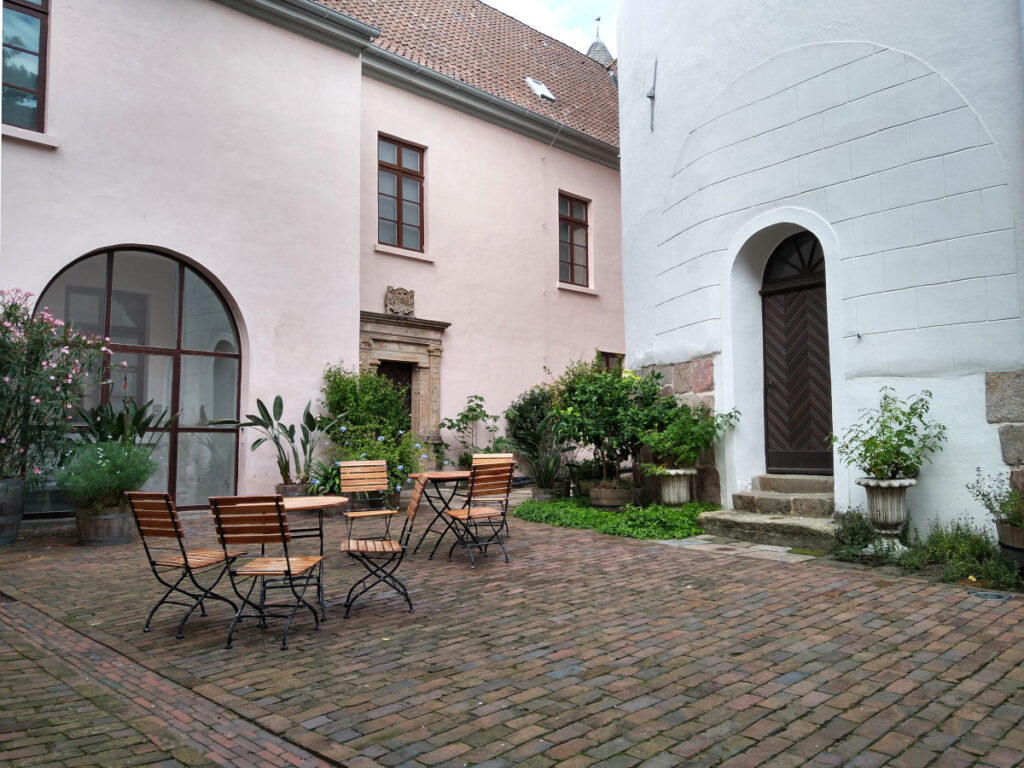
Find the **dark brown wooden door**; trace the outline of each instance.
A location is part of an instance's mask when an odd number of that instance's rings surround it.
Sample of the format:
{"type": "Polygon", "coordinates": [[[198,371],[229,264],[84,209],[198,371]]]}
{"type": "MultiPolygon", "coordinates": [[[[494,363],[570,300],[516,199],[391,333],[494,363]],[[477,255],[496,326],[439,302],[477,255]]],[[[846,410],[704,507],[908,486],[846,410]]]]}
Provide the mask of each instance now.
{"type": "Polygon", "coordinates": [[[406,410],[411,416],[412,410],[412,381],[414,364],[391,361],[381,361],[378,370],[379,375],[383,375],[392,380],[397,385],[405,388],[405,406],[406,410]]]}
{"type": "Polygon", "coordinates": [[[819,242],[810,233],[804,232],[783,241],[769,260],[762,289],[766,447],[766,468],[769,473],[833,474],[833,459],[829,436],[832,432],[831,397],[824,263],[819,242]]]}

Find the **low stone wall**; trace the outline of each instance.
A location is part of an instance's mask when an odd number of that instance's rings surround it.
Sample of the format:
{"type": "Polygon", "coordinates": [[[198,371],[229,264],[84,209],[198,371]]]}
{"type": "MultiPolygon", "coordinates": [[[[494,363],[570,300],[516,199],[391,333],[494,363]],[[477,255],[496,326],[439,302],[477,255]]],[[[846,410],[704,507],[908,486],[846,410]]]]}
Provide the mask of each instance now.
{"type": "Polygon", "coordinates": [[[1003,461],[1010,467],[1010,485],[1018,491],[1024,494],[1024,371],[986,373],[986,417],[988,422],[999,424],[999,437],[1003,461]]]}
{"type": "MultiPolygon", "coordinates": [[[[673,396],[677,402],[692,406],[703,404],[713,410],[715,406],[714,389],[714,359],[710,355],[687,361],[664,365],[646,366],[639,372],[643,374],[656,370],[662,374],[662,394],[673,396]]],[[[714,451],[709,451],[700,457],[697,467],[696,492],[697,500],[718,504],[722,503],[720,476],[715,464],[714,451]]]]}

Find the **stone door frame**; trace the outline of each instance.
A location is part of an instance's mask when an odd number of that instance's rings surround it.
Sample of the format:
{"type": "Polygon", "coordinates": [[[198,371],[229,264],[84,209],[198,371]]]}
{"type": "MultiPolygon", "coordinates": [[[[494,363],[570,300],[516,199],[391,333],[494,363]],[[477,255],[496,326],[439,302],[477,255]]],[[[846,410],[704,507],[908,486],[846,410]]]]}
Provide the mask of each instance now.
{"type": "Polygon", "coordinates": [[[440,366],[443,349],[441,342],[444,331],[451,325],[447,322],[421,319],[409,316],[361,311],[360,316],[360,369],[375,371],[383,360],[413,364],[412,389],[412,430],[423,440],[436,445],[442,444],[439,431],[440,411],[440,366]]]}

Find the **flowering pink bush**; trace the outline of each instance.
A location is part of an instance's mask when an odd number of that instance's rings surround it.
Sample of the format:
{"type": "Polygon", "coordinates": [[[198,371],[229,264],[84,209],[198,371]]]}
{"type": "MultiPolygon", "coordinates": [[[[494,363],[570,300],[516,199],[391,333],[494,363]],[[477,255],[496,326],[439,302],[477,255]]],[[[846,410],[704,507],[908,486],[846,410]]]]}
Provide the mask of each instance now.
{"type": "Polygon", "coordinates": [[[98,370],[102,354],[109,352],[103,340],[77,331],[54,316],[45,308],[33,316],[30,304],[31,294],[17,289],[0,291],[0,478],[35,477],[43,475],[58,464],[68,446],[67,438],[74,406],[90,373],[98,370]]]}

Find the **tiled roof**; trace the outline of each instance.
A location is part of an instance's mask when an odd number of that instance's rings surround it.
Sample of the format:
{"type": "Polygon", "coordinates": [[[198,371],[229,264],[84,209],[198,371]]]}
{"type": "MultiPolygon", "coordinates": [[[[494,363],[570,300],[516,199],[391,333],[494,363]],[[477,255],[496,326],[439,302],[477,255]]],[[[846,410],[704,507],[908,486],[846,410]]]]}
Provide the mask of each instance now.
{"type": "Polygon", "coordinates": [[[618,145],[618,94],[615,82],[604,66],[574,49],[477,0],[315,0],[322,5],[381,29],[383,33],[373,41],[373,45],[617,147],[618,145]],[[544,83],[555,97],[554,103],[536,96],[526,82],[527,76],[544,83]]]}

